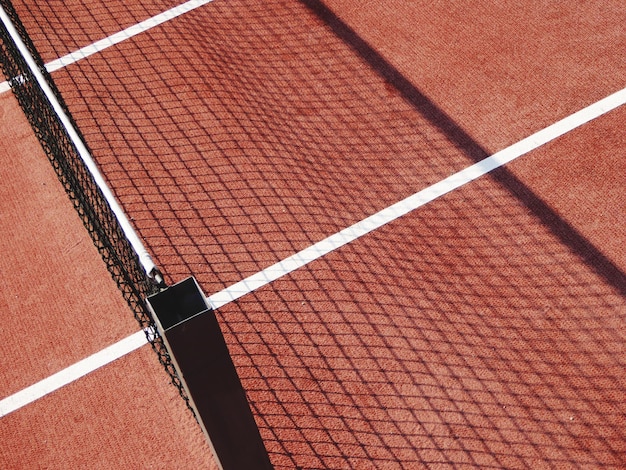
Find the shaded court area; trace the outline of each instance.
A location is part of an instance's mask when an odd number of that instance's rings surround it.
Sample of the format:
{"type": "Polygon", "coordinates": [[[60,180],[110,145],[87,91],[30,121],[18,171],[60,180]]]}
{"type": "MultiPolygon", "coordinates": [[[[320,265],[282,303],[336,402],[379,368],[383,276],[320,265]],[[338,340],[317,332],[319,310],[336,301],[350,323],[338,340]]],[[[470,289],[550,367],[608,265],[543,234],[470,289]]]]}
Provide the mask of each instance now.
{"type": "MultiPolygon", "coordinates": [[[[535,4],[487,10],[474,1],[458,7],[432,2],[422,8],[405,2],[359,8],[350,1],[215,1],[57,71],[52,76],[110,185],[170,283],[193,274],[210,296],[463,169],[623,87],[626,71],[620,2],[607,2],[604,12],[593,6],[556,7],[547,14],[535,4]]],[[[279,278],[234,300],[222,303],[216,312],[273,465],[277,468],[552,468],[589,467],[618,468],[626,462],[625,407],[625,254],[623,246],[624,110],[622,106],[537,150],[279,278]]],[[[52,18],[18,0],[15,7],[46,62],[153,14],[157,3],[79,2],[56,10],[52,18]],[[50,33],[54,22],[70,16],[63,32],[50,33]]],[[[208,458],[194,443],[192,454],[208,458]]],[[[167,419],[185,415],[178,408],[167,419]]]]}

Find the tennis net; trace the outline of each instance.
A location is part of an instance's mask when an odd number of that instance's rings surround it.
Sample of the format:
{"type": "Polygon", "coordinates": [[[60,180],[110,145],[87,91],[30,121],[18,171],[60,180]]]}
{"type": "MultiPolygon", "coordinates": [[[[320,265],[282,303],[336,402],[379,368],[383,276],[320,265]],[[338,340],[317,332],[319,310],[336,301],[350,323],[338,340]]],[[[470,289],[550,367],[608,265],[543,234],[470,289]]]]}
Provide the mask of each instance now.
{"type": "Polygon", "coordinates": [[[157,292],[165,284],[162,277],[119,207],[92,161],[83,137],[75,124],[59,91],[47,71],[39,54],[10,1],[0,0],[2,21],[0,25],[0,59],[5,76],[68,195],[113,278],[156,353],[185,402],[189,405],[189,400],[145,303],[146,297],[157,292]]]}

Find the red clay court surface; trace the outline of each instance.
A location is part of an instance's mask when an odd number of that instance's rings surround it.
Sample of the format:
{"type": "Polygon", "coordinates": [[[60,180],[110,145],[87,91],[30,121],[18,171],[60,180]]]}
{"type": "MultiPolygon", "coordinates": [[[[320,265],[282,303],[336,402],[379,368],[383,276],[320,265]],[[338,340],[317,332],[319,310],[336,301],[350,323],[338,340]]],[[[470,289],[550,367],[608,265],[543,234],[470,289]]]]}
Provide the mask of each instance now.
{"type": "MultiPolygon", "coordinates": [[[[274,1],[216,0],[51,74],[107,179],[170,283],[193,274],[209,296],[243,279],[621,89],[626,84],[626,13],[621,2],[518,3],[432,2],[274,1]]],[[[626,251],[624,247],[626,111],[623,105],[496,170],[220,308],[216,312],[274,467],[278,468],[625,468],[626,251]]],[[[138,328],[64,194],[12,95],[5,93],[2,102],[1,270],[2,280],[2,399],[136,332],[138,328]]],[[[211,468],[215,465],[201,432],[148,346],[143,347],[0,419],[0,468],[211,468]]],[[[15,1],[15,6],[40,53],[48,62],[175,6],[176,2],[65,2],[57,4],[15,1]]]]}

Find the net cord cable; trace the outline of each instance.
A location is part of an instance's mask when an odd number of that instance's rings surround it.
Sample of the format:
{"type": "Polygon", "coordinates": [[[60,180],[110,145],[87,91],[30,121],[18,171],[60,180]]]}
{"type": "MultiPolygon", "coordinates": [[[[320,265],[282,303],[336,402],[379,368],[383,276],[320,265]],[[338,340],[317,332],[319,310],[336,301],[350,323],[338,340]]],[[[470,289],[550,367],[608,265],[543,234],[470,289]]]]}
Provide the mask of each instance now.
{"type": "Polygon", "coordinates": [[[164,284],[162,275],[110,189],[87,148],[53,92],[22,39],[4,9],[0,6],[0,17],[12,39],[22,55],[29,69],[49,101],[75,147],[80,157],[88,169],[117,219],[124,234],[132,246],[148,276],[160,285],[164,284]]]}

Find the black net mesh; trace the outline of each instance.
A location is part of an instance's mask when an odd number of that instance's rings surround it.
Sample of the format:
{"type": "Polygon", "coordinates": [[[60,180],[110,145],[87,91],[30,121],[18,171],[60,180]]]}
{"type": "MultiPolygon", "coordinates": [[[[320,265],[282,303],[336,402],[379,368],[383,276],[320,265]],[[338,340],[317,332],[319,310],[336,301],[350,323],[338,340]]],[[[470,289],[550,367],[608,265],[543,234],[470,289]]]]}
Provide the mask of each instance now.
{"type": "MultiPolygon", "coordinates": [[[[626,411],[621,395],[626,385],[624,350],[625,274],[506,170],[499,171],[448,195],[218,310],[221,325],[271,458],[277,468],[414,468],[420,465],[511,467],[618,466],[625,458],[626,435],[620,422],[626,411]]],[[[170,281],[194,274],[208,294],[220,290],[485,157],[486,152],[320,2],[232,0],[213,2],[54,73],[54,79],[106,178],[170,281]]],[[[74,2],[55,5],[18,1],[14,4],[41,54],[48,61],[172,6],[164,2],[74,2]]]]}
{"type": "MultiPolygon", "coordinates": [[[[80,157],[75,146],[48,99],[4,25],[0,24],[0,32],[2,52],[0,57],[5,75],[59,178],[112,276],[158,356],[184,400],[189,403],[188,399],[168,353],[145,304],[145,300],[148,295],[158,292],[159,288],[156,282],[148,276],[96,182],[80,157]]],[[[2,1],[1,5],[10,17],[20,36],[66,114],[71,117],[57,88],[47,72],[39,55],[11,4],[2,1]]]]}

